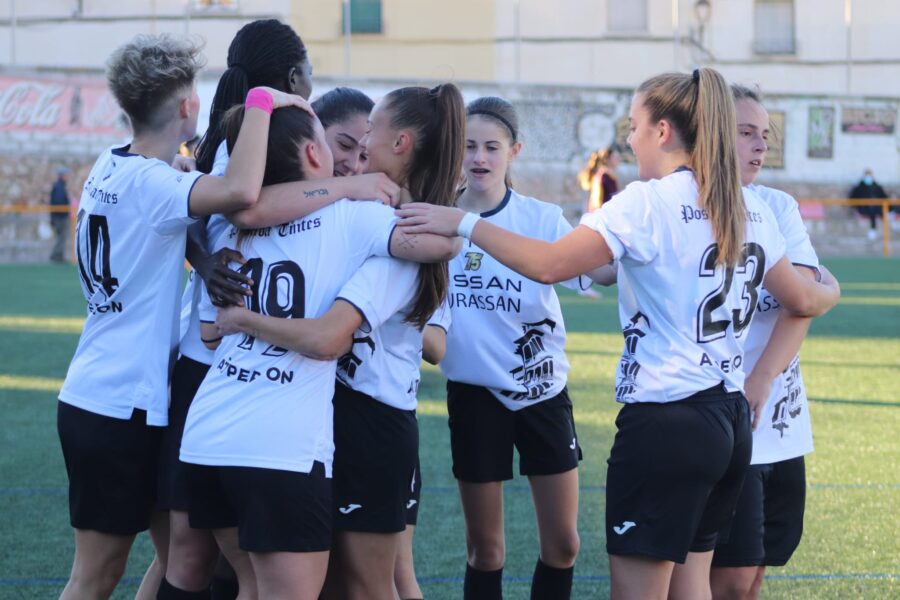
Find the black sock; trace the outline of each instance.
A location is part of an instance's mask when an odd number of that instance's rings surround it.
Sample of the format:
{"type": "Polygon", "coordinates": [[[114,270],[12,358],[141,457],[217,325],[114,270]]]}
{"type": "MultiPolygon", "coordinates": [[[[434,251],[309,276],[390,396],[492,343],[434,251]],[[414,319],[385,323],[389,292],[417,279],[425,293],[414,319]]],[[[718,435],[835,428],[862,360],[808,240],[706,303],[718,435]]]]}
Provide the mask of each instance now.
{"type": "Polygon", "coordinates": [[[568,600],[571,596],[574,567],[560,569],[548,566],[538,559],[534,572],[530,600],[568,600]]]}
{"type": "Polygon", "coordinates": [[[193,592],[182,590],[177,588],[167,581],[164,577],[161,582],[160,587],[156,596],[157,600],[210,600],[211,596],[209,590],[197,592],[193,592]]]}
{"type": "Polygon", "coordinates": [[[240,592],[237,580],[216,575],[213,579],[211,586],[211,600],[235,600],[240,592]]]}
{"type": "Polygon", "coordinates": [[[464,582],[464,600],[502,600],[502,568],[494,571],[481,571],[474,568],[467,564],[464,582]]]}

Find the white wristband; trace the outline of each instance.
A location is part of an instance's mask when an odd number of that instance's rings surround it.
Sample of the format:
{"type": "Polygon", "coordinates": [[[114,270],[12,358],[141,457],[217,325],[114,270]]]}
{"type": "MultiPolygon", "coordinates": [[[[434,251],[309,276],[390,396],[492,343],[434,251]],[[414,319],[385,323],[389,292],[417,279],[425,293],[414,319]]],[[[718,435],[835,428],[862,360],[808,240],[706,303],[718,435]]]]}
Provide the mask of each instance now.
{"type": "Polygon", "coordinates": [[[457,234],[469,240],[475,225],[481,218],[481,216],[475,213],[465,213],[457,228],[457,234]]]}

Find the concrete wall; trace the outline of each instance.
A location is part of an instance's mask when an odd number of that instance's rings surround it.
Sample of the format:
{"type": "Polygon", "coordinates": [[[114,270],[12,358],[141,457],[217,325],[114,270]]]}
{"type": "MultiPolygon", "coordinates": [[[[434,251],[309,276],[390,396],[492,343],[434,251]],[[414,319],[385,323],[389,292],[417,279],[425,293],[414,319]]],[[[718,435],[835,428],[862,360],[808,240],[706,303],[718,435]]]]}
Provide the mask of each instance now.
{"type": "Polygon", "coordinates": [[[77,0],[14,0],[18,22],[13,45],[10,21],[12,0],[0,0],[0,64],[11,64],[15,47],[15,63],[21,66],[93,69],[103,64],[110,51],[137,33],[166,31],[197,34],[205,37],[210,68],[222,68],[232,34],[249,19],[275,15],[292,24],[308,45],[316,73],[331,76],[385,77],[521,83],[633,88],[649,76],[665,70],[688,70],[701,63],[721,69],[730,80],[758,83],[768,93],[842,95],[897,98],[900,91],[900,1],[852,0],[852,26],[848,35],[844,12],[845,0],[794,0],[796,53],[785,55],[758,54],[755,50],[754,0],[712,0],[709,21],[702,34],[690,0],[627,0],[646,3],[647,22],[644,31],[616,32],[609,25],[610,0],[382,0],[383,33],[353,35],[348,59],[343,33],[342,0],[239,0],[236,9],[192,9],[186,0],[82,0],[83,12],[73,15],[77,0]]]}
{"type": "MultiPolygon", "coordinates": [[[[93,121],[76,122],[68,113],[74,105],[69,91],[53,92],[54,85],[69,89],[79,85],[87,114],[96,114],[110,99],[86,95],[88,87],[102,87],[103,76],[0,71],[0,204],[40,204],[46,202],[56,166],[64,164],[73,170],[69,190],[77,195],[96,155],[107,145],[127,140],[128,132],[108,116],[95,120],[103,126],[89,127],[93,121]],[[9,81],[26,82],[60,105],[49,104],[42,110],[57,117],[49,127],[40,118],[32,126],[25,117],[35,114],[24,97],[11,97],[9,81]],[[22,115],[17,125],[13,115],[22,115]]],[[[564,206],[572,219],[579,214],[584,197],[574,177],[591,151],[618,138],[622,143],[622,125],[632,96],[629,88],[574,87],[458,82],[468,102],[482,95],[499,95],[512,101],[519,111],[524,147],[512,170],[517,190],[564,206]]],[[[900,132],[895,123],[893,133],[853,133],[841,131],[842,115],[847,108],[870,108],[884,110],[896,122],[900,99],[866,100],[845,96],[771,95],[765,101],[771,113],[783,113],[783,168],[765,169],[759,180],[801,197],[843,197],[865,168],[873,168],[878,179],[895,197],[900,195],[900,132]],[[832,110],[830,157],[809,157],[811,108],[832,110]]],[[[5,216],[0,217],[0,247],[39,247],[49,252],[40,236],[42,216],[5,216]]],[[[361,88],[376,99],[395,88],[418,83],[430,85],[440,80],[405,80],[314,77],[314,96],[341,84],[361,88]]],[[[219,74],[208,70],[199,86],[205,119],[219,74]]],[[[623,185],[637,176],[635,165],[624,163],[618,172],[623,185]]],[[[849,211],[842,208],[827,211],[830,218],[844,219],[849,211]]],[[[37,102],[38,92],[33,92],[28,101],[37,102]]],[[[878,246],[860,250],[878,252],[878,246]]]]}

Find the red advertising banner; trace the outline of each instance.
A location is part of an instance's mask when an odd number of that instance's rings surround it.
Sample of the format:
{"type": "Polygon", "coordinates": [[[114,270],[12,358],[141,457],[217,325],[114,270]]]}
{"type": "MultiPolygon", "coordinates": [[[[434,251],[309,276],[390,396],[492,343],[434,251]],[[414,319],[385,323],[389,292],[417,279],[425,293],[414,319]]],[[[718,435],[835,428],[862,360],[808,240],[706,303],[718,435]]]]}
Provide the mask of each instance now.
{"type": "Polygon", "coordinates": [[[121,111],[108,89],[103,78],[50,76],[18,77],[0,76],[0,131],[45,131],[63,134],[82,134],[86,133],[120,135],[128,131],[121,111]]]}

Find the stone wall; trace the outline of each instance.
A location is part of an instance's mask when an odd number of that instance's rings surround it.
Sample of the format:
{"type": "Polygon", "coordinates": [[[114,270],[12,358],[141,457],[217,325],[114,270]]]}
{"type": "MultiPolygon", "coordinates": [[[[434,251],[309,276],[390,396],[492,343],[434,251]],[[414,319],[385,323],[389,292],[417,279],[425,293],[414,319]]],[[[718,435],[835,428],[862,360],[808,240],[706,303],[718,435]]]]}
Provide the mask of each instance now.
{"type": "MultiPolygon", "coordinates": [[[[96,155],[109,145],[127,139],[127,130],[123,127],[100,74],[0,73],[0,205],[36,205],[46,203],[58,165],[70,168],[69,193],[77,197],[96,155]]],[[[590,152],[615,141],[624,146],[630,90],[506,84],[459,83],[467,101],[485,95],[497,95],[511,100],[518,110],[524,147],[511,172],[518,191],[562,205],[570,219],[578,218],[585,196],[575,178],[590,152]]],[[[843,105],[867,105],[866,99],[806,97],[770,97],[765,101],[771,112],[784,115],[780,141],[774,155],[780,154],[783,168],[764,169],[759,181],[785,190],[799,198],[843,198],[866,166],[873,167],[880,182],[894,195],[900,197],[900,132],[860,134],[842,132],[840,117],[843,105]],[[833,107],[831,128],[824,137],[830,140],[830,157],[810,157],[810,107],[833,107]]],[[[0,214],[0,260],[42,260],[49,255],[50,243],[47,214],[0,214]]],[[[824,222],[812,225],[823,254],[880,254],[879,243],[837,244],[836,238],[865,239],[865,227],[846,207],[828,207],[824,222]]],[[[316,92],[326,91],[337,85],[350,85],[362,89],[377,99],[396,87],[413,84],[433,85],[433,82],[316,78],[316,92]]],[[[210,71],[199,84],[200,97],[207,105],[201,109],[201,131],[219,74],[210,71]]],[[[636,166],[625,161],[618,175],[623,186],[636,177],[636,166]]],[[[881,100],[870,105],[897,111],[897,103],[881,100]]]]}

